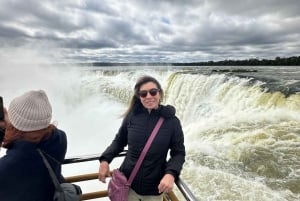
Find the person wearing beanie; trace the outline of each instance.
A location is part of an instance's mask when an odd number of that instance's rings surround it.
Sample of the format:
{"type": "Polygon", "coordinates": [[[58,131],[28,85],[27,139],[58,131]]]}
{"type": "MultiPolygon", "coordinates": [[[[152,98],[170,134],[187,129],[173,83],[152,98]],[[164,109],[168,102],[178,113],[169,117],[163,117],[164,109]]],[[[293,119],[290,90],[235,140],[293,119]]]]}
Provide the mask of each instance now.
{"type": "MultiPolygon", "coordinates": [[[[9,105],[8,110],[4,109],[5,119],[5,133],[2,145],[6,149],[6,153],[0,160],[0,196],[1,200],[14,201],[49,201],[53,200],[53,195],[55,189],[46,167],[43,162],[42,158],[37,150],[37,147],[52,158],[48,160],[58,178],[63,182],[63,177],[61,173],[61,164],[65,157],[67,149],[67,138],[65,132],[59,129],[51,123],[52,115],[52,107],[44,90],[33,90],[27,92],[20,96],[13,99],[9,105]]],[[[1,125],[3,130],[3,123],[1,125]]]]}

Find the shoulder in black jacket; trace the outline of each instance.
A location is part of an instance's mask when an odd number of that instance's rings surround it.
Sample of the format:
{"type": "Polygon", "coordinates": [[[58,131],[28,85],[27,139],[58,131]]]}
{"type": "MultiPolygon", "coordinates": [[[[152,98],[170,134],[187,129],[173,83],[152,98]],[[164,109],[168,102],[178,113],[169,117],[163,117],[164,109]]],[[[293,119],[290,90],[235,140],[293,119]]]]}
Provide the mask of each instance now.
{"type": "Polygon", "coordinates": [[[127,145],[128,151],[126,157],[121,165],[120,170],[129,178],[131,172],[135,165],[142,150],[145,145],[147,140],[161,115],[165,120],[153,142],[131,186],[138,194],[145,195],[158,195],[158,185],[163,176],[167,173],[172,174],[176,180],[179,175],[185,160],[185,150],[183,133],[180,121],[175,115],[175,108],[169,105],[165,106],[161,105],[157,110],[152,110],[150,114],[142,107],[135,107],[131,113],[125,118],[115,138],[109,147],[105,151],[99,159],[108,161],[110,163],[116,155],[118,155],[127,145]],[[170,149],[170,156],[167,162],[167,154],[170,149]]]}
{"type": "MultiPolygon", "coordinates": [[[[57,128],[48,140],[42,141],[39,145],[21,140],[14,142],[13,146],[7,150],[5,155],[0,159],[0,199],[4,201],[52,201],[53,199],[54,186],[45,165],[44,164],[41,157],[36,149],[38,147],[59,161],[63,161],[66,153],[67,143],[66,134],[57,128]]],[[[51,165],[55,171],[56,175],[61,177],[61,165],[49,160],[51,165]]]]}

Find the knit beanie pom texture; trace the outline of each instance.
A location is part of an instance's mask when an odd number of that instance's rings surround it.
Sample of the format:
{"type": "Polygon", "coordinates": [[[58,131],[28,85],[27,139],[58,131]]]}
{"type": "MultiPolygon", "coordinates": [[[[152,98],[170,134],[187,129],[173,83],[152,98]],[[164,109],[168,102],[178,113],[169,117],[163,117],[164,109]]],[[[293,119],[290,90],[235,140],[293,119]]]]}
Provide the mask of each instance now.
{"type": "Polygon", "coordinates": [[[14,127],[21,131],[34,131],[43,129],[49,127],[52,116],[52,108],[50,103],[46,94],[43,90],[38,90],[36,91],[30,91],[12,100],[9,106],[8,113],[8,117],[10,121],[14,127]]]}

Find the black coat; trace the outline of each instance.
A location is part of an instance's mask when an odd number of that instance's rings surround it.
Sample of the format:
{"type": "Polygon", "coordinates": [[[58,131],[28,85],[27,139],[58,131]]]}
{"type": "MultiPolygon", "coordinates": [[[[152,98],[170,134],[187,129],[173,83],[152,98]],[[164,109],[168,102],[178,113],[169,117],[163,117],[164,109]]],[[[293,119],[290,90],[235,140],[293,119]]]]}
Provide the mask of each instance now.
{"type": "Polygon", "coordinates": [[[140,168],[131,186],[134,191],[141,195],[158,195],[158,186],[163,176],[167,173],[172,174],[176,180],[179,175],[185,160],[185,151],[183,131],[179,120],[175,115],[175,108],[171,106],[161,106],[156,110],[152,110],[150,114],[143,107],[136,108],[124,119],[118,132],[110,146],[106,149],[99,159],[100,161],[104,160],[110,163],[116,155],[117,156],[128,144],[128,152],[120,168],[121,171],[129,178],[130,174],[134,167],[147,141],[160,116],[164,117],[165,119],[150,147],[140,168]],[[167,162],[167,154],[170,149],[170,157],[167,162]]]}
{"type": "MultiPolygon", "coordinates": [[[[20,140],[16,141],[7,151],[5,156],[0,159],[0,200],[7,201],[53,201],[54,186],[48,172],[46,167],[43,162],[41,157],[36,149],[38,147],[59,161],[63,161],[66,153],[67,145],[67,141],[65,133],[59,129],[55,129],[54,133],[46,140],[37,145],[36,144],[20,140]]],[[[47,159],[57,175],[62,180],[63,178],[61,174],[61,165],[50,159],[47,159]]]]}

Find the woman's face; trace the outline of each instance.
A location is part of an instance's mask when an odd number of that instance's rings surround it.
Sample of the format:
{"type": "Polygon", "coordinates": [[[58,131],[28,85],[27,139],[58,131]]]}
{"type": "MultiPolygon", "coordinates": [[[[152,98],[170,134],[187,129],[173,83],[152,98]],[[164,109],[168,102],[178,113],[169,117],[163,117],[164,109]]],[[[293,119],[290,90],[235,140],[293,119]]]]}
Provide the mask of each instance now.
{"type": "Polygon", "coordinates": [[[138,94],[139,94],[140,99],[142,104],[149,112],[153,109],[157,109],[159,105],[160,99],[160,92],[156,84],[152,82],[149,82],[142,85],[141,86],[138,94]]]}

